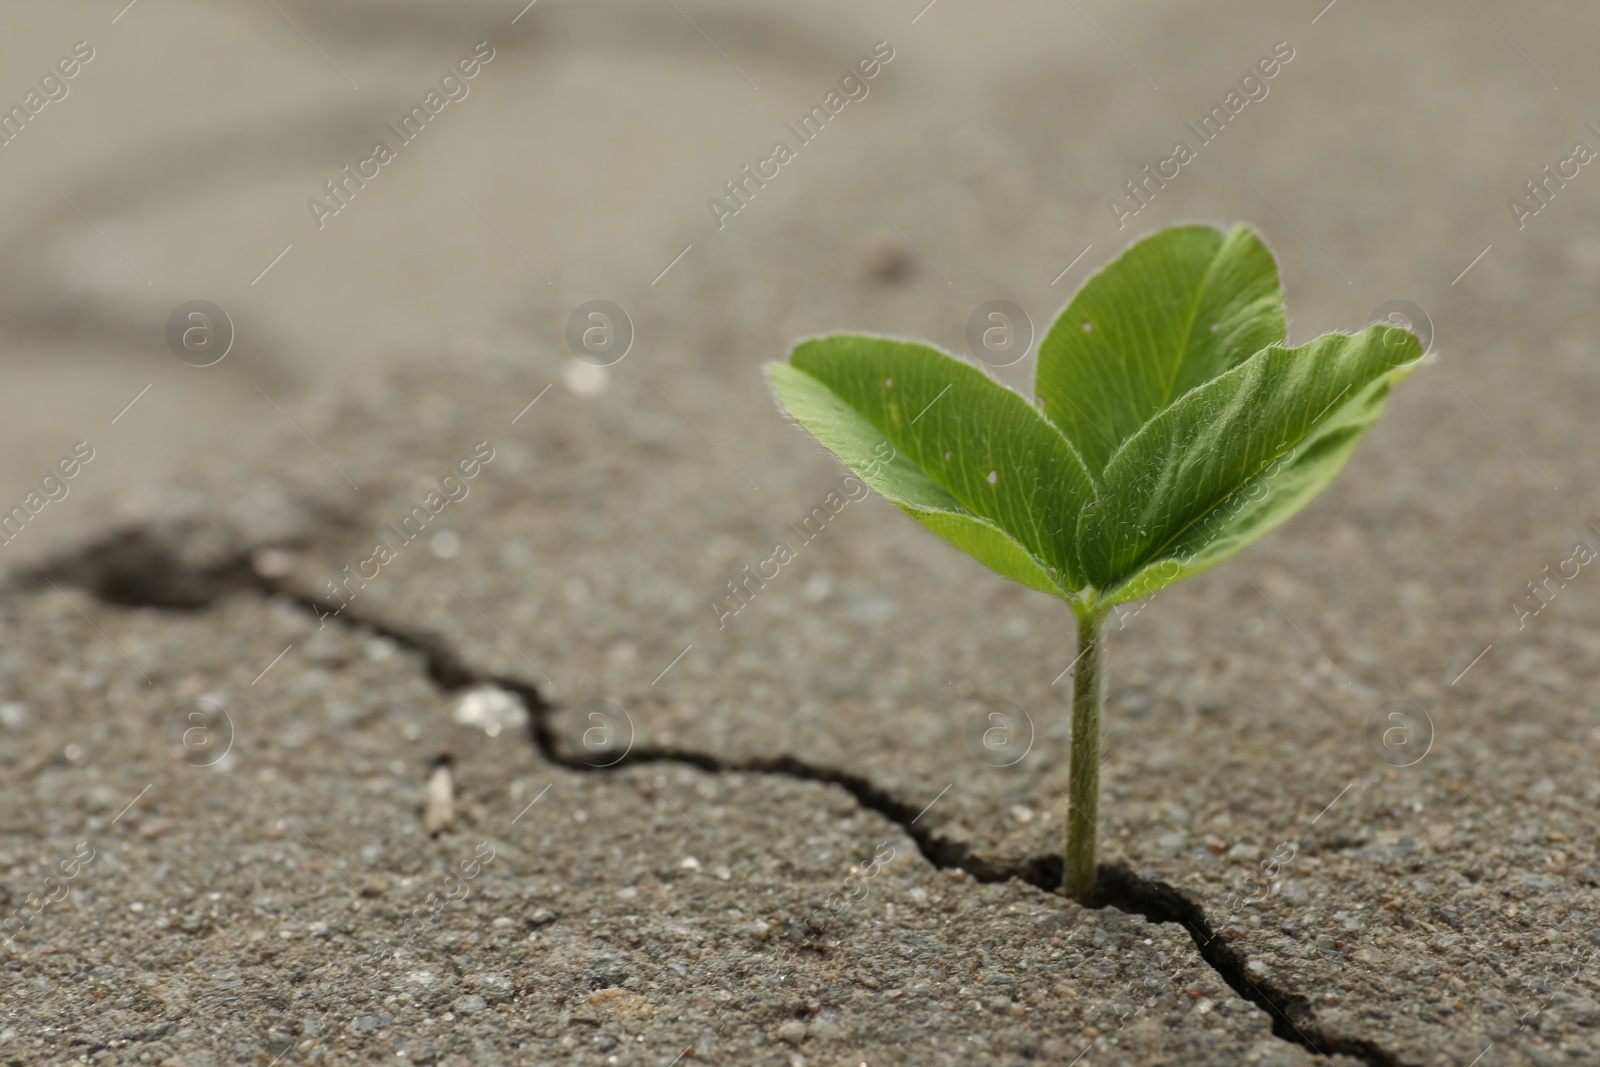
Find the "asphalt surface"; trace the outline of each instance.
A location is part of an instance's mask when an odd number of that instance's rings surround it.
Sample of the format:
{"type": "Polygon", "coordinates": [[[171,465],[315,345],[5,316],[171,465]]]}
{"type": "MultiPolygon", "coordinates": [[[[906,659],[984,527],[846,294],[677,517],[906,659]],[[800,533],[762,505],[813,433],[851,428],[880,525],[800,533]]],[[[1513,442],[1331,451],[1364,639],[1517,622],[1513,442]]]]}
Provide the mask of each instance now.
{"type": "MultiPolygon", "coordinates": [[[[1371,4],[987,10],[950,1],[883,8],[541,3],[263,8],[52,5],[0,48],[9,70],[40,72],[85,39],[96,53],[3,151],[15,197],[0,321],[7,342],[0,499],[21,501],[80,441],[78,472],[2,551],[0,903],[13,918],[0,1000],[0,1062],[240,1062],[921,1063],[1583,1064],[1600,1056],[1596,626],[1592,400],[1600,394],[1584,295],[1600,277],[1600,217],[1572,142],[1588,141],[1596,17],[1585,8],[1371,4]],[[843,471],[776,413],[759,368],[806,335],[842,328],[922,337],[963,354],[968,315],[986,299],[1014,300],[1041,333],[1087,271],[1150,228],[1191,219],[1256,224],[1279,258],[1294,340],[1362,324],[1395,299],[1418,308],[1434,347],[1328,493],[1263,542],[1112,622],[1102,807],[1103,908],[1082,909],[1051,894],[1064,810],[1072,625],[1064,606],[984,572],[871,497],[829,507],[843,471]],[[466,87],[319,228],[306,202],[463,58],[479,55],[466,87]],[[893,58],[735,214],[706,208],[881,41],[893,58]],[[1278,72],[1136,215],[1107,204],[1280,43],[1278,72]],[[225,307],[237,337],[220,363],[176,359],[164,336],[173,308],[197,298],[225,307]],[[632,341],[622,358],[575,358],[568,319],[595,298],[621,306],[632,341]],[[782,543],[795,555],[772,580],[748,577],[782,543]]],[[[1030,358],[994,372],[1025,390],[1030,358]]]]}

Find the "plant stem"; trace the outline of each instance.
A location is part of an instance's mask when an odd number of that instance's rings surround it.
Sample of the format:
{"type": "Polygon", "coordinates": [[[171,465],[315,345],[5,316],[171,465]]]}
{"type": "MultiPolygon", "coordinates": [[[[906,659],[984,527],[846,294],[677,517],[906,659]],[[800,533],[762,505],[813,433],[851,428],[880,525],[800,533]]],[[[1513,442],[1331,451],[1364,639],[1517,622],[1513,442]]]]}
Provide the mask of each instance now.
{"type": "Polygon", "coordinates": [[[1085,907],[1091,906],[1096,876],[1096,846],[1098,805],[1100,728],[1104,689],[1104,621],[1107,609],[1095,605],[1077,611],[1078,656],[1074,669],[1069,794],[1062,893],[1085,907]]]}

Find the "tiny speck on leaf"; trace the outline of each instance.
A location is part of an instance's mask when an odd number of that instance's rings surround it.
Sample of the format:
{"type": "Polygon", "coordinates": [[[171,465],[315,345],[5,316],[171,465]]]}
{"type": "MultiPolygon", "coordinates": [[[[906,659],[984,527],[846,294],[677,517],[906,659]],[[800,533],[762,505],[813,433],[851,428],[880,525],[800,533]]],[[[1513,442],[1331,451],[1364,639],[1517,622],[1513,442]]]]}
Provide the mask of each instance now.
{"type": "Polygon", "coordinates": [[[885,387],[889,388],[893,386],[893,381],[892,377],[885,379],[885,387]]]}
{"type": "Polygon", "coordinates": [[[950,461],[952,457],[952,452],[946,451],[943,457],[945,461],[950,461]]]}
{"type": "Polygon", "coordinates": [[[1082,328],[1084,332],[1093,332],[1093,325],[1090,321],[1086,321],[1082,323],[1082,328]]]}
{"type": "Polygon", "coordinates": [[[986,477],[987,482],[991,485],[997,484],[998,476],[997,471],[991,470],[986,477]]]}
{"type": "Polygon", "coordinates": [[[1220,331],[1220,322],[1212,322],[1209,327],[1210,331],[1214,333],[1220,331]]]}

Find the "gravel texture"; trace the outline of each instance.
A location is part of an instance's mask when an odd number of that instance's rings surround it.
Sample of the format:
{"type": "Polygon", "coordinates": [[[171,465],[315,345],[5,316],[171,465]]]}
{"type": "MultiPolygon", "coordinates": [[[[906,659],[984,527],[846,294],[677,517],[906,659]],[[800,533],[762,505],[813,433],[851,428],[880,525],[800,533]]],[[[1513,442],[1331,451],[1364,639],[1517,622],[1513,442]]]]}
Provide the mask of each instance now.
{"type": "Polygon", "coordinates": [[[388,638],[342,623],[318,630],[312,614],[286,601],[241,593],[198,615],[93,605],[100,636],[54,591],[5,605],[3,684],[24,699],[6,702],[0,885],[8,911],[26,910],[3,947],[0,1053],[5,1062],[172,1063],[339,1062],[651,1064],[683,1057],[721,1063],[1005,1063],[1064,1060],[1092,1050],[1097,1061],[1309,1064],[1318,1058],[1272,1037],[1267,1016],[1238,998],[1196,955],[1183,928],[1110,911],[1084,910],[1023,883],[988,884],[929,864],[905,832],[836,787],[769,774],[714,774],[670,763],[581,772],[540,761],[523,729],[495,729],[461,711],[484,690],[441,691],[417,655],[388,638]],[[456,820],[435,837],[423,830],[425,785],[446,757],[456,820]],[[280,640],[304,652],[252,683],[259,651],[280,640]],[[147,687],[110,646],[149,666],[147,687]],[[227,710],[227,718],[193,719],[193,703],[227,710]]]}
{"type": "MultiPolygon", "coordinates": [[[[281,11],[141,4],[118,16],[57,4],[0,46],[9,66],[30,71],[85,36],[98,56],[8,152],[20,191],[0,305],[5,351],[0,500],[18,500],[80,438],[98,450],[71,490],[2,550],[0,899],[8,915],[69,883],[1,953],[0,1062],[345,1062],[671,1062],[897,1063],[1132,1062],[1336,1062],[1477,1067],[1599,1060],[1599,610],[1589,566],[1529,591],[1599,538],[1590,289],[1600,280],[1600,215],[1580,173],[1519,230],[1505,199],[1568,153],[1600,84],[1588,51],[1600,22],[1581,4],[1186,6],[939,5],[542,3],[518,17],[495,4],[281,2],[281,11]],[[1415,300],[1432,320],[1435,360],[1405,382],[1338,482],[1304,513],[1242,555],[1113,622],[1102,800],[1106,908],[1086,912],[1047,893],[1061,833],[1072,634],[1064,606],[1005,582],[918,531],[879,499],[843,500],[839,467],[776,414],[759,369],[800,337],[843,328],[925,337],[961,353],[970,309],[1001,296],[1025,306],[1039,332],[1089,270],[1154,226],[1194,219],[1255,222],[1280,258],[1294,339],[1361,324],[1386,300],[1415,300]],[[321,232],[303,202],[443,67],[486,37],[498,50],[471,93],[321,232]],[[897,49],[871,91],[719,231],[703,203],[879,39],[897,49]],[[1296,56],[1215,144],[1120,231],[1105,202],[1280,39],[1296,56]],[[172,307],[199,294],[223,302],[240,328],[237,350],[204,370],[171,360],[158,340],[172,307]],[[637,333],[627,357],[605,369],[574,359],[563,335],[572,308],[598,296],[623,304],[637,333]],[[484,841],[496,852],[439,920],[397,948],[394,931],[484,841]],[[896,856],[823,931],[793,931],[885,843],[896,856]],[[464,461],[477,471],[414,539],[394,530],[464,461]],[[221,706],[238,736],[218,765],[181,745],[216,732],[221,706]],[[781,542],[797,554],[773,579],[747,578],[781,542]],[[395,553],[370,580],[350,579],[382,542],[395,553]]],[[[1032,360],[994,373],[1025,389],[1032,360]]]]}

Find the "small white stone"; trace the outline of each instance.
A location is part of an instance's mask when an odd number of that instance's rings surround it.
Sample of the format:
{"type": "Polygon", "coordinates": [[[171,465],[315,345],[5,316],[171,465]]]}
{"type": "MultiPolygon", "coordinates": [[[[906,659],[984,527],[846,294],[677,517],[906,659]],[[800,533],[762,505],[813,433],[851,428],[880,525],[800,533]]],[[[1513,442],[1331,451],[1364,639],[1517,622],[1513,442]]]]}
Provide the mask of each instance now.
{"type": "Polygon", "coordinates": [[[832,588],[831,576],[826,571],[818,571],[810,575],[807,579],[802,590],[802,598],[814,603],[822,600],[827,597],[832,588]]]}
{"type": "Polygon", "coordinates": [[[434,837],[454,825],[455,817],[453,805],[453,783],[449,764],[441,763],[435,767],[426,784],[424,802],[423,830],[434,837]]]}
{"type": "Polygon", "coordinates": [[[430,542],[430,553],[440,560],[449,560],[455,558],[460,552],[460,537],[451,530],[441,530],[434,534],[430,542]]]}
{"type": "Polygon", "coordinates": [[[575,358],[568,363],[563,373],[563,383],[576,395],[588,398],[597,397],[605,391],[609,383],[609,375],[606,369],[575,358]]]}
{"type": "Polygon", "coordinates": [[[285,577],[292,572],[296,564],[296,557],[291,553],[281,549],[267,548],[256,551],[251,558],[251,564],[256,573],[262,577],[272,579],[285,577]]]}
{"type": "Polygon", "coordinates": [[[479,726],[489,737],[496,737],[504,730],[522,728],[527,722],[527,711],[515,694],[494,685],[482,685],[469,690],[458,700],[453,713],[454,720],[462,725],[479,726]]]}

